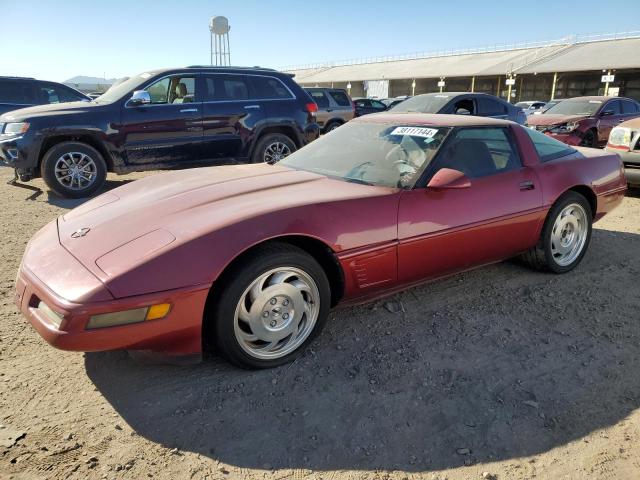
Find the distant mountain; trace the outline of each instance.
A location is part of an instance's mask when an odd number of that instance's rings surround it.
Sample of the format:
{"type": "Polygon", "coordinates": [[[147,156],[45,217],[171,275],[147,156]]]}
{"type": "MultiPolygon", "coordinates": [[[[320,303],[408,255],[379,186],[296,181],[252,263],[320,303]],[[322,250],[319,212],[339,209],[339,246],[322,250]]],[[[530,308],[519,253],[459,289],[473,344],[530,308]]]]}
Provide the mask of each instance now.
{"type": "Polygon", "coordinates": [[[80,76],[75,76],[69,79],[64,81],[63,83],[68,84],[82,84],[103,85],[107,84],[110,85],[118,81],[115,78],[111,79],[107,79],[96,77],[86,76],[78,75],[80,76]]]}

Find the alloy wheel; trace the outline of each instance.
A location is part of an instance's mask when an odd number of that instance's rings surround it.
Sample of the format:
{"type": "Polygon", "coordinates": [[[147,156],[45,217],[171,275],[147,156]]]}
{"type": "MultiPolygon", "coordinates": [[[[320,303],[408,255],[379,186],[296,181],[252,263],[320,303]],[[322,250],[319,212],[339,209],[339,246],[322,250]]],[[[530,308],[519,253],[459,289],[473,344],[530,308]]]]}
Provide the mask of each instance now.
{"type": "Polygon", "coordinates": [[[54,171],[56,180],[64,187],[73,190],[83,190],[89,187],[95,182],[97,175],[97,167],[95,162],[89,155],[79,152],[67,152],[60,156],[56,161],[54,171]]]}
{"type": "Polygon", "coordinates": [[[574,262],[580,255],[586,242],[589,227],[586,213],[583,207],[576,203],[571,203],[564,208],[555,220],[551,233],[551,251],[554,261],[560,266],[567,266],[574,262]]]}
{"type": "Polygon", "coordinates": [[[290,154],[291,154],[291,150],[288,145],[282,142],[274,142],[267,146],[264,152],[264,160],[266,163],[273,164],[278,162],[290,154]]]}

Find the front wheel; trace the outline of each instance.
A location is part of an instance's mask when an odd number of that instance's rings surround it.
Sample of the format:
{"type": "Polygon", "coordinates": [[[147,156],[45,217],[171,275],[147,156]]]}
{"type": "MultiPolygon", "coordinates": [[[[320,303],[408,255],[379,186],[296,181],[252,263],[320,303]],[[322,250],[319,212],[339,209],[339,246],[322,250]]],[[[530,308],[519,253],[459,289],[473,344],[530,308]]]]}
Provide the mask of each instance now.
{"type": "Polygon", "coordinates": [[[94,148],[87,144],[79,142],[62,142],[49,149],[43,157],[41,165],[41,174],[48,187],[60,196],[70,198],[80,198],[90,196],[103,185],[106,178],[107,168],[102,155],[94,148]]]}
{"type": "Polygon", "coordinates": [[[206,325],[214,326],[205,331],[205,336],[214,335],[212,339],[222,356],[236,365],[245,368],[271,368],[289,362],[299,355],[320,331],[326,322],[331,301],[329,283],[321,266],[308,254],[297,247],[285,244],[272,244],[260,247],[250,257],[236,265],[215,288],[219,288],[206,325]]]}
{"type": "Polygon", "coordinates": [[[556,273],[564,273],[570,271],[578,265],[584,256],[589,245],[592,231],[592,215],[591,208],[585,197],[575,192],[568,192],[561,196],[550,210],[545,222],[538,244],[523,255],[524,260],[533,268],[550,271],[556,273]]]}
{"type": "Polygon", "coordinates": [[[252,163],[264,163],[274,164],[285,158],[296,150],[296,145],[290,138],[283,134],[276,133],[274,134],[268,134],[261,138],[256,145],[252,157],[252,163]]]}

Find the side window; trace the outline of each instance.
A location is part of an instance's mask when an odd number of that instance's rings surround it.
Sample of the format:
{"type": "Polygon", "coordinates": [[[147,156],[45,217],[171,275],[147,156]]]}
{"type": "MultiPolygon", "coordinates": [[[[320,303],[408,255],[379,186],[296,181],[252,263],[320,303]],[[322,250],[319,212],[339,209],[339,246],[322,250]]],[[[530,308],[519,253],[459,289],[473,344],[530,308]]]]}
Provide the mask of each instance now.
{"type": "Polygon", "coordinates": [[[34,97],[33,90],[29,84],[16,81],[0,81],[0,103],[20,104],[25,105],[37,103],[34,97]]]}
{"type": "Polygon", "coordinates": [[[500,102],[496,100],[489,98],[482,97],[478,97],[476,100],[478,105],[478,115],[483,116],[490,116],[507,115],[507,107],[500,102]]]}
{"type": "Polygon", "coordinates": [[[75,91],[64,86],[56,84],[44,84],[40,86],[39,90],[45,103],[57,103],[77,101],[85,99],[75,91]]]}
{"type": "Polygon", "coordinates": [[[541,161],[545,162],[559,158],[576,152],[576,150],[557,140],[535,130],[527,127],[525,130],[532,141],[541,161]]]}
{"type": "Polygon", "coordinates": [[[441,154],[440,168],[451,168],[461,171],[470,178],[478,178],[506,172],[520,168],[521,164],[518,153],[505,128],[464,128],[457,131],[454,137],[448,143],[446,148],[441,154]]]}
{"type": "Polygon", "coordinates": [[[247,77],[242,75],[219,75],[221,88],[219,92],[217,92],[216,98],[220,100],[238,101],[247,100],[250,98],[247,77]]]}
{"type": "Polygon", "coordinates": [[[205,88],[204,101],[211,101],[215,100],[216,96],[216,82],[214,76],[205,76],[205,88]]]}
{"type": "Polygon", "coordinates": [[[384,110],[386,109],[386,106],[381,102],[376,100],[372,100],[371,102],[371,106],[377,109],[384,110]]]}
{"type": "Polygon", "coordinates": [[[38,103],[43,104],[51,104],[62,103],[56,91],[52,88],[45,86],[41,86],[43,87],[38,88],[39,99],[38,103]]]}
{"type": "Polygon", "coordinates": [[[189,103],[195,101],[195,77],[171,76],[162,79],[144,89],[150,94],[152,104],[172,104],[189,103]]]}
{"type": "Polygon", "coordinates": [[[310,91],[308,92],[313,100],[318,106],[318,108],[323,109],[325,109],[329,107],[329,101],[326,97],[324,91],[320,91],[316,90],[317,91],[310,91]]]}
{"type": "Polygon", "coordinates": [[[638,112],[638,108],[636,104],[634,102],[626,101],[621,101],[622,105],[622,113],[625,114],[634,114],[638,112]]]}
{"type": "Polygon", "coordinates": [[[606,111],[611,111],[613,116],[614,115],[620,115],[622,112],[620,103],[622,103],[618,100],[614,100],[606,103],[606,104],[603,108],[603,112],[606,111]]]}
{"type": "Polygon", "coordinates": [[[475,111],[473,99],[467,98],[455,102],[452,111],[455,114],[459,114],[474,115],[475,111]]]}
{"type": "Polygon", "coordinates": [[[252,76],[248,76],[249,80],[253,88],[253,94],[252,96],[258,99],[288,99],[292,98],[292,95],[282,82],[276,78],[272,77],[252,76]]]}
{"type": "Polygon", "coordinates": [[[369,104],[367,100],[365,99],[359,99],[355,101],[355,105],[361,107],[365,107],[369,106],[369,104]]]}
{"type": "Polygon", "coordinates": [[[339,106],[349,107],[351,106],[351,102],[349,98],[346,93],[342,92],[344,91],[334,90],[336,91],[330,91],[328,92],[329,94],[339,106]]]}

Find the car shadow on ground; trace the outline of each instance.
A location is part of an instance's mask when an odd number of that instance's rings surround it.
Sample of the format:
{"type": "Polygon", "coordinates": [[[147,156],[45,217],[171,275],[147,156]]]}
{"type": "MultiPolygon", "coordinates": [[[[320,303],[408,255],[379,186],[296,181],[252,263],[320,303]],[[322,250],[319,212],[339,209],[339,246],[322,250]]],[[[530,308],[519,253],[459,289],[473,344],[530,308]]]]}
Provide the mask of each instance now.
{"type": "Polygon", "coordinates": [[[585,261],[574,271],[562,276],[533,272],[513,261],[495,265],[408,290],[392,299],[334,311],[321,337],[293,364],[267,371],[242,371],[214,357],[192,367],[142,365],[133,361],[125,352],[85,354],[86,373],[110,404],[137,433],[166,447],[195,452],[239,467],[284,468],[429,471],[539,454],[623,420],[640,405],[640,375],[637,368],[639,336],[640,283],[627,281],[640,275],[640,260],[623,252],[640,251],[640,235],[597,230],[585,261]]]}

